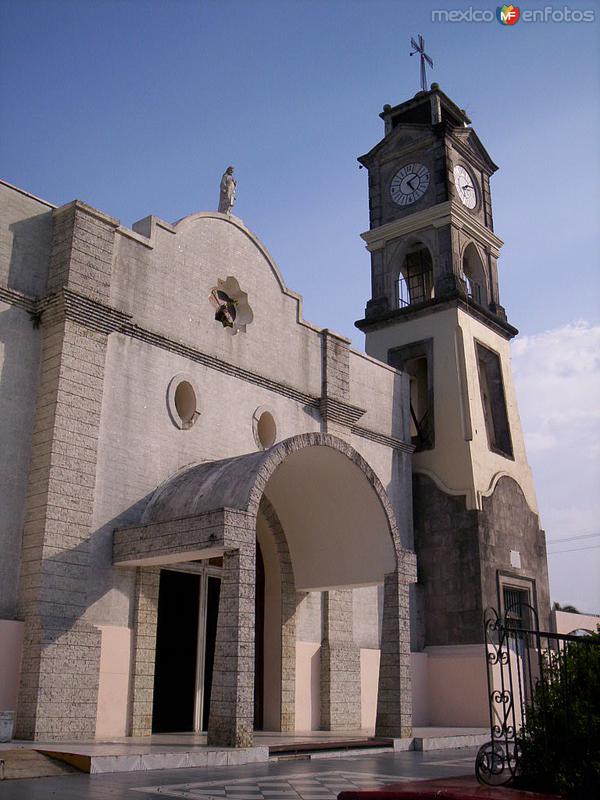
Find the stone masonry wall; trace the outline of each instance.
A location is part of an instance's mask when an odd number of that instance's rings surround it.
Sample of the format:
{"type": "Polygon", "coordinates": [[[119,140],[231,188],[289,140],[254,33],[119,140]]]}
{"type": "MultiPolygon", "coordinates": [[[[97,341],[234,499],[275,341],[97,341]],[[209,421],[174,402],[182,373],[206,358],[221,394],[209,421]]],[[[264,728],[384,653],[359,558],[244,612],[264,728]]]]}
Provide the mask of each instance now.
{"type": "Polygon", "coordinates": [[[320,718],[322,730],[357,729],[361,727],[361,709],[360,648],[355,644],[353,636],[352,609],[353,601],[351,589],[327,591],[323,595],[323,635],[320,654],[321,683],[320,718]]]}
{"type": "Polygon", "coordinates": [[[521,489],[513,479],[504,476],[499,480],[491,496],[483,499],[483,511],[466,510],[464,496],[451,496],[444,493],[426,476],[415,472],[413,476],[415,539],[418,568],[419,610],[424,622],[423,641],[424,646],[473,644],[483,642],[483,613],[486,607],[500,608],[500,584],[511,577],[531,584],[541,620],[548,620],[549,600],[545,540],[537,515],[529,509],[521,489]],[[511,551],[519,552],[521,565],[518,569],[511,564],[511,551]]]}

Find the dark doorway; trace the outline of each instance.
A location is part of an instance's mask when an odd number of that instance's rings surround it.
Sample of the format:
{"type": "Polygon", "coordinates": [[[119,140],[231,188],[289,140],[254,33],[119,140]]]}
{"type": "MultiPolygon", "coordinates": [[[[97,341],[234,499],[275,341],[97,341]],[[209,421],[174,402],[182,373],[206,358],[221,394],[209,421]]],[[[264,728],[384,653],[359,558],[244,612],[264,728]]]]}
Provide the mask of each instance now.
{"type": "Polygon", "coordinates": [[[202,718],[202,730],[207,731],[210,705],[215,648],[221,579],[216,577],[208,577],[206,604],[205,641],[204,672],[204,688],[202,718]]]}
{"type": "Polygon", "coordinates": [[[200,575],[161,570],[160,578],[153,704],[153,732],[194,731],[194,713],[200,589],[200,575]]]}
{"type": "Polygon", "coordinates": [[[265,585],[265,577],[264,562],[258,540],[256,546],[256,581],[255,604],[255,672],[254,695],[254,730],[263,730],[264,720],[264,631],[265,585]]]}

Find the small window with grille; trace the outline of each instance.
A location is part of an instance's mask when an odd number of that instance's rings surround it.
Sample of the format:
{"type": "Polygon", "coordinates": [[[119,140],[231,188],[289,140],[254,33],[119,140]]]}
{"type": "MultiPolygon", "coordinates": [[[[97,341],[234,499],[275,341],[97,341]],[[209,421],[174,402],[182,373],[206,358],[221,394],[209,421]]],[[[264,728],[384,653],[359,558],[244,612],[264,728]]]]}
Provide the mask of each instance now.
{"type": "Polygon", "coordinates": [[[529,611],[530,597],[528,590],[505,585],[503,588],[503,602],[505,619],[507,624],[515,628],[530,628],[530,615],[529,611]]]}

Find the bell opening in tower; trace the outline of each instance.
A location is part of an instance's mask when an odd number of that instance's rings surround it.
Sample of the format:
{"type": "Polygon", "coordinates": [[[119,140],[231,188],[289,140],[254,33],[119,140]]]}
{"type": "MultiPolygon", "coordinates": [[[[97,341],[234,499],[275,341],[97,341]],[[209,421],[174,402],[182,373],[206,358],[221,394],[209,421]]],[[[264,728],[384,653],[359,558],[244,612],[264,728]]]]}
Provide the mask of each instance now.
{"type": "Polygon", "coordinates": [[[422,247],[406,254],[399,273],[397,289],[397,308],[402,308],[423,303],[433,299],[433,271],[431,254],[427,248],[422,247]]]}

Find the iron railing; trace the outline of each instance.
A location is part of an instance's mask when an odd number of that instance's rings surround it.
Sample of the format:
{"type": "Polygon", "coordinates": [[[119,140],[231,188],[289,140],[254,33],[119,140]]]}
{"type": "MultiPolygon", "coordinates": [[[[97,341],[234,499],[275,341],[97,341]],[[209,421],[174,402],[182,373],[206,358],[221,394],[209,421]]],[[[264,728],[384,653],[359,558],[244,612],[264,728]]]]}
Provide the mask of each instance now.
{"type": "Polygon", "coordinates": [[[568,652],[571,647],[599,646],[593,638],[540,631],[537,611],[527,603],[519,602],[519,607],[508,606],[503,617],[493,608],[486,609],[484,621],[490,724],[490,740],[479,749],[476,759],[475,771],[479,782],[491,785],[507,785],[519,775],[521,752],[521,738],[528,711],[535,703],[542,715],[546,714],[545,702],[546,691],[553,684],[563,686],[565,707],[569,706],[569,677],[566,673],[568,652]]]}
{"type": "Polygon", "coordinates": [[[420,304],[431,299],[433,291],[433,272],[430,268],[420,272],[412,271],[408,271],[406,277],[400,273],[397,286],[398,298],[398,308],[403,308],[407,306],[420,304]]]}

